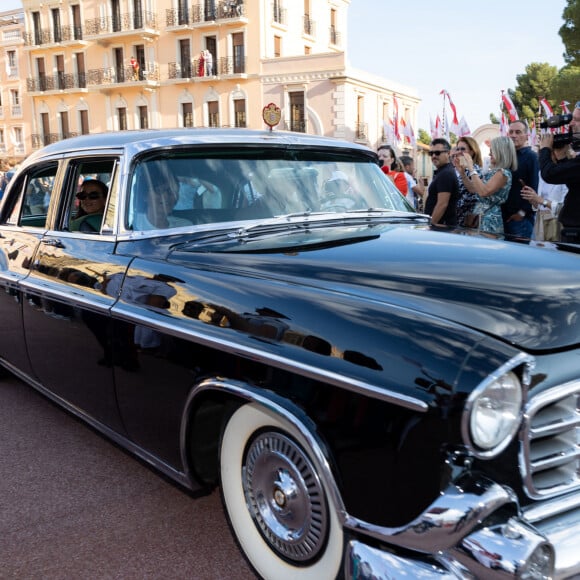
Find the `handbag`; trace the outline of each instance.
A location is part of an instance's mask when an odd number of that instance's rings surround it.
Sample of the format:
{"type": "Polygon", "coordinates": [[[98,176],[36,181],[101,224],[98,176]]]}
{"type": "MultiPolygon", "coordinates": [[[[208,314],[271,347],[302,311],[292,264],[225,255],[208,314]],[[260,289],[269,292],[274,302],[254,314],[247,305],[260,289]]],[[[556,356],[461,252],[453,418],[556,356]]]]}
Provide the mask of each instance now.
{"type": "Polygon", "coordinates": [[[475,229],[479,229],[480,225],[480,218],[481,214],[475,213],[469,213],[465,215],[464,222],[465,227],[475,229]]]}
{"type": "Polygon", "coordinates": [[[536,219],[534,227],[534,235],[536,240],[541,241],[546,241],[555,242],[560,241],[562,226],[558,219],[554,216],[550,210],[543,209],[538,211],[536,214],[536,219]]]}
{"type": "Polygon", "coordinates": [[[500,203],[496,201],[487,208],[481,213],[467,213],[464,219],[464,223],[465,227],[479,230],[481,225],[481,217],[491,210],[491,209],[496,206],[500,203]]]}

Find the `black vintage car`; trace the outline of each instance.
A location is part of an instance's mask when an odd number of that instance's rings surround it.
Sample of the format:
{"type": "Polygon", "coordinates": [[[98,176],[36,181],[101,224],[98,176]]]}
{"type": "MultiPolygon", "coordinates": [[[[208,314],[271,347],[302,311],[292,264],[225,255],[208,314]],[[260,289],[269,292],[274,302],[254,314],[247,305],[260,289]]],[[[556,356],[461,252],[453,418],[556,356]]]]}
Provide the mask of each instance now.
{"type": "Polygon", "coordinates": [[[414,213],[380,170],[374,153],[363,147],[335,140],[287,133],[214,130],[179,130],[113,133],[69,139],[43,149],[30,157],[10,184],[0,210],[0,361],[6,368],[187,488],[206,491],[221,486],[225,509],[240,547],[262,578],[563,578],[580,572],[580,257],[569,247],[540,248],[465,231],[434,231],[425,216],[414,213]],[[83,200],[106,190],[103,215],[82,228],[83,200]]]}

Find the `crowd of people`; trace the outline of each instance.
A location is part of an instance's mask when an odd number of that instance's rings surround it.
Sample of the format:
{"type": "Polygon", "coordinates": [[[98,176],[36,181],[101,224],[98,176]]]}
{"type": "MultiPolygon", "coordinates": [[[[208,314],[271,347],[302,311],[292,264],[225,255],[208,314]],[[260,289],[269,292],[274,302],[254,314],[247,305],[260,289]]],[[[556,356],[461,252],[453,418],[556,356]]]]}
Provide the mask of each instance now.
{"type": "MultiPolygon", "coordinates": [[[[554,143],[554,135],[549,131],[542,135],[538,153],[528,144],[529,128],[525,121],[515,120],[509,126],[508,135],[495,137],[490,144],[489,159],[484,163],[481,150],[476,140],[469,136],[460,137],[453,148],[447,139],[437,138],[432,141],[429,152],[435,171],[427,190],[416,181],[411,157],[398,159],[393,148],[383,144],[378,151],[379,162],[384,173],[390,177],[401,192],[416,208],[421,209],[420,202],[424,200],[424,212],[431,216],[432,225],[465,227],[496,234],[504,234],[529,239],[580,243],[580,154],[574,150],[571,143],[554,143]]],[[[580,101],[575,106],[568,131],[575,145],[580,144],[580,101]]]]}

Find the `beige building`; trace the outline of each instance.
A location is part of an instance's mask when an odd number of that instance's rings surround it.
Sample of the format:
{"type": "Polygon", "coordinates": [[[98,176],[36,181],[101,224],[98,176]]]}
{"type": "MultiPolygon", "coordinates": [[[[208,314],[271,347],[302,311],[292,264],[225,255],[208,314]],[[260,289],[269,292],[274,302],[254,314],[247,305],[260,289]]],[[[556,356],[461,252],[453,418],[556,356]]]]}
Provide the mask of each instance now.
{"type": "Polygon", "coordinates": [[[21,10],[0,13],[0,54],[3,58],[3,65],[0,74],[0,157],[20,159],[30,153],[31,149],[30,134],[31,108],[32,100],[26,97],[26,79],[27,71],[24,47],[24,18],[21,10]]]}
{"type": "MultiPolygon", "coordinates": [[[[347,28],[349,0],[198,0],[198,4],[182,0],[23,0],[24,14],[16,11],[16,22],[1,27],[15,36],[3,35],[3,56],[10,64],[11,75],[5,80],[6,71],[0,72],[2,104],[16,97],[11,91],[18,91],[19,117],[5,114],[0,121],[5,152],[24,155],[46,144],[78,134],[142,128],[197,127],[236,127],[265,128],[261,109],[272,102],[281,108],[282,119],[278,128],[343,138],[375,147],[385,140],[383,120],[393,116],[393,95],[397,98],[400,116],[416,127],[418,98],[414,90],[351,68],[347,59],[347,28]],[[19,150],[9,151],[12,142],[19,142],[19,150]]],[[[4,19],[13,13],[0,13],[4,19]]]]}

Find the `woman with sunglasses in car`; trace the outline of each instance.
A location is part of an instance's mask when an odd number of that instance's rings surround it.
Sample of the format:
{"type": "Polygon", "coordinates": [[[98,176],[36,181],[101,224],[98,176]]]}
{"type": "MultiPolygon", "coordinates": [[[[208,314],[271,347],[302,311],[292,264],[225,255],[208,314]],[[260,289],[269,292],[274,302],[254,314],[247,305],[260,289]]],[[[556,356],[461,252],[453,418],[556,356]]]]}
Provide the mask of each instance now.
{"type": "Polygon", "coordinates": [[[473,213],[473,209],[478,199],[477,194],[468,190],[463,183],[460,172],[455,162],[457,158],[457,154],[467,154],[473,159],[473,170],[482,178],[482,168],[483,164],[481,150],[476,140],[468,136],[463,136],[458,139],[455,149],[455,153],[452,157],[452,161],[458,173],[459,185],[459,196],[457,204],[457,225],[461,227],[465,227],[465,219],[466,215],[473,213]]]}
{"type": "Polygon", "coordinates": [[[71,231],[79,231],[87,233],[98,233],[100,230],[107,197],[108,189],[104,182],[94,179],[89,179],[84,181],[79,192],[75,195],[79,201],[79,209],[75,218],[71,223],[70,227],[71,231]]]}

